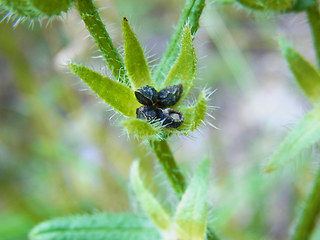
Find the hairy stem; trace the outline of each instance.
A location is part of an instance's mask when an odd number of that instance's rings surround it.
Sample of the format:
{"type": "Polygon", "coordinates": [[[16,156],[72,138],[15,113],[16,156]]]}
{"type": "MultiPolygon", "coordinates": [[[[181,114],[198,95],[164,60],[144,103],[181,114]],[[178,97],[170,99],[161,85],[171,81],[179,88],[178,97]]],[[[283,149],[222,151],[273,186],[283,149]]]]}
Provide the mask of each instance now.
{"type": "Polygon", "coordinates": [[[305,240],[309,239],[316,224],[320,213],[320,167],[319,169],[312,188],[307,199],[303,210],[298,221],[298,223],[295,229],[295,231],[291,239],[294,240],[305,240]]]}
{"type": "MultiPolygon", "coordinates": [[[[181,198],[186,188],[186,184],[185,179],[177,165],[169,145],[168,144],[167,140],[163,140],[157,141],[155,140],[151,141],[150,139],[150,144],[159,161],[165,172],[173,188],[179,197],[180,198],[181,198]]],[[[218,236],[215,233],[211,228],[207,228],[207,239],[210,240],[219,240],[218,236]]]]}
{"type": "Polygon", "coordinates": [[[102,21],[96,8],[93,4],[92,0],[78,0],[77,5],[78,10],[80,14],[81,18],[84,22],[90,34],[94,39],[97,45],[106,61],[108,66],[115,78],[121,82],[129,85],[129,81],[127,76],[125,73],[125,69],[123,61],[118,51],[114,46],[110,37],[102,21]]]}
{"type": "Polygon", "coordinates": [[[167,176],[173,188],[180,198],[183,194],[186,188],[186,185],[184,177],[181,172],[175,161],[174,157],[170,148],[167,141],[165,140],[161,140],[159,141],[150,141],[150,144],[157,157],[167,176]]]}
{"type": "Polygon", "coordinates": [[[307,10],[308,21],[311,29],[313,38],[314,46],[316,53],[318,67],[320,70],[320,13],[318,7],[318,3],[317,1],[314,5],[310,6],[307,10]]]}

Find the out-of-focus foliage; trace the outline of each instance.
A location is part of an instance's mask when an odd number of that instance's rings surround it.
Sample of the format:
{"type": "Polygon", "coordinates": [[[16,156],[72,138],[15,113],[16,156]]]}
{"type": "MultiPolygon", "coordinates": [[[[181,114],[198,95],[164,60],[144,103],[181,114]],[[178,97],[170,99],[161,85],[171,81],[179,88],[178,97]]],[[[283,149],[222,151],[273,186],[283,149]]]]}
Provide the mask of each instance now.
{"type": "Polygon", "coordinates": [[[284,141],[282,143],[275,153],[266,167],[265,172],[271,172],[279,168],[284,166],[285,164],[291,160],[293,160],[304,150],[318,142],[320,138],[320,108],[318,107],[311,112],[304,116],[299,122],[291,131],[284,141]]]}
{"type": "MultiPolygon", "coordinates": [[[[30,229],[38,223],[55,217],[79,213],[93,213],[96,209],[112,212],[136,210],[135,199],[127,196],[127,186],[129,167],[135,158],[141,158],[140,166],[153,193],[169,207],[178,202],[163,186],[167,184],[147,149],[131,137],[129,142],[118,125],[117,115],[106,111],[104,103],[99,103],[96,96],[79,92],[88,88],[72,75],[65,66],[65,62],[72,59],[108,76],[103,59],[88,57],[99,55],[91,39],[85,38],[88,34],[79,22],[79,15],[70,9],[66,20],[56,20],[40,25],[35,23],[32,29],[28,24],[20,24],[14,29],[4,21],[0,23],[0,220],[0,239],[11,240],[25,240],[30,229]]],[[[170,143],[181,166],[187,174],[196,160],[200,161],[207,154],[211,155],[213,174],[212,185],[209,185],[209,203],[214,209],[208,220],[225,239],[288,239],[287,233],[299,211],[296,207],[305,198],[313,178],[313,170],[318,154],[317,150],[308,150],[296,156],[296,164],[279,173],[268,176],[262,174],[265,165],[287,133],[311,107],[289,73],[289,69],[280,52],[275,38],[280,30],[293,40],[298,52],[315,65],[311,51],[311,39],[304,15],[274,15],[261,13],[249,14],[245,8],[236,8],[231,4],[224,6],[208,2],[203,14],[195,41],[195,49],[199,58],[196,84],[218,90],[207,104],[216,121],[206,116],[205,121],[218,126],[221,130],[216,130],[207,125],[189,138],[180,137],[170,143]],[[221,107],[217,112],[215,106],[221,107]]],[[[117,47],[122,46],[121,18],[126,15],[130,19],[151,66],[156,63],[167,42],[184,1],[161,0],[151,1],[144,0],[130,1],[117,0],[113,1],[96,1],[97,6],[109,8],[99,10],[109,29],[113,29],[112,36],[117,47]]],[[[318,226],[312,240],[319,239],[320,231],[318,226]]],[[[192,104],[192,99],[185,104],[192,104]]]]}
{"type": "Polygon", "coordinates": [[[306,60],[292,47],[283,39],[281,39],[280,43],[284,55],[292,72],[294,75],[301,88],[305,93],[309,99],[315,106],[319,105],[320,101],[320,72],[310,63],[306,60]]]}

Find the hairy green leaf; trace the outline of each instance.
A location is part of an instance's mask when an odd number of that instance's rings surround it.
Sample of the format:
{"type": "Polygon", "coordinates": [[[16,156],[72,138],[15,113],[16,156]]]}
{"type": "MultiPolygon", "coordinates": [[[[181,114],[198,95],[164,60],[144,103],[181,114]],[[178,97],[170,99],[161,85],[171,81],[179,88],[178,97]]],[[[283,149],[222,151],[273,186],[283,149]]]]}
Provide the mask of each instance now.
{"type": "Polygon", "coordinates": [[[176,129],[184,133],[187,133],[196,129],[200,126],[205,118],[205,116],[207,112],[207,99],[206,94],[203,90],[199,95],[197,101],[193,106],[188,106],[190,107],[183,106],[179,107],[179,111],[181,111],[184,116],[184,121],[182,125],[178,128],[176,129]]]}
{"type": "Polygon", "coordinates": [[[205,115],[207,112],[207,100],[206,93],[202,91],[199,95],[198,98],[196,105],[194,107],[194,119],[190,130],[192,131],[194,130],[201,125],[203,120],[205,119],[205,115]]]}
{"type": "Polygon", "coordinates": [[[295,159],[297,155],[301,153],[304,150],[320,140],[320,107],[318,107],[303,117],[296,126],[292,129],[273,156],[265,168],[265,172],[271,172],[283,166],[290,161],[295,159]]]}
{"type": "Polygon", "coordinates": [[[137,89],[143,86],[148,85],[153,86],[154,84],[151,79],[148,66],[142,49],[138,40],[132,30],[126,18],[124,18],[122,22],[123,26],[123,34],[125,42],[125,64],[128,74],[134,89],[137,89]]]}
{"type": "Polygon", "coordinates": [[[165,78],[169,72],[171,67],[176,60],[180,50],[180,45],[182,34],[187,23],[191,30],[192,35],[195,34],[199,26],[199,20],[203,9],[205,5],[205,0],[186,0],[186,3],[179,20],[174,33],[171,38],[169,42],[165,52],[162,58],[158,67],[154,73],[153,78],[157,85],[161,86],[165,78]]]}
{"type": "Polygon", "coordinates": [[[168,214],[157,200],[149,191],[145,186],[140,176],[139,169],[139,162],[137,161],[132,164],[130,175],[131,184],[132,184],[136,194],[142,206],[150,218],[160,230],[165,231],[169,230],[171,226],[171,220],[169,215],[168,214]]]}
{"type": "Polygon", "coordinates": [[[140,105],[136,99],[134,93],[131,89],[124,85],[118,82],[112,80],[92,70],[80,65],[70,64],[69,66],[73,73],[80,77],[83,81],[87,83],[90,88],[100,97],[107,103],[115,109],[120,112],[124,115],[130,117],[136,117],[136,110],[140,105]]]}
{"type": "Polygon", "coordinates": [[[177,227],[177,231],[180,238],[186,240],[202,240],[205,238],[208,212],[207,201],[207,197],[209,181],[209,175],[210,163],[208,159],[205,159],[198,167],[177,208],[174,219],[177,227]]]}
{"type": "Polygon", "coordinates": [[[157,123],[150,124],[152,123],[145,121],[147,120],[139,119],[127,119],[122,122],[123,126],[125,126],[128,132],[128,133],[133,134],[139,137],[149,137],[157,135],[160,131],[160,128],[157,123]]]}
{"type": "Polygon", "coordinates": [[[320,102],[320,74],[318,70],[311,64],[306,60],[292,47],[291,47],[285,39],[281,38],[280,43],[282,51],[288,63],[291,70],[300,86],[303,90],[311,102],[316,105],[320,102]]]}
{"type": "Polygon", "coordinates": [[[33,7],[43,14],[48,16],[61,15],[62,12],[67,12],[71,5],[75,0],[52,0],[48,1],[40,0],[28,0],[33,7]]]}
{"type": "Polygon", "coordinates": [[[108,240],[106,239],[115,240],[159,240],[160,236],[152,223],[144,217],[131,214],[105,214],[85,215],[71,216],[53,219],[39,224],[30,232],[29,237],[32,240],[108,240]]]}
{"type": "Polygon", "coordinates": [[[188,26],[186,26],[183,33],[181,45],[181,50],[178,59],[172,67],[162,87],[175,85],[178,84],[183,84],[183,92],[181,98],[179,102],[182,102],[183,100],[188,94],[193,87],[193,83],[196,77],[196,65],[197,61],[195,51],[193,45],[192,36],[190,30],[188,26]]]}

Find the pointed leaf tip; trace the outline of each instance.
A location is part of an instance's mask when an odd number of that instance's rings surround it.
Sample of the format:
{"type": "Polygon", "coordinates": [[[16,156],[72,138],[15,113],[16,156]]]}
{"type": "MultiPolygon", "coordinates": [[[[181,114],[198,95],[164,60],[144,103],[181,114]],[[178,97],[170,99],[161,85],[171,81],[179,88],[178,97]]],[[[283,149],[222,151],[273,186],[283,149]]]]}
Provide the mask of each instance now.
{"type": "Polygon", "coordinates": [[[136,110],[140,105],[136,99],[134,93],[131,89],[124,85],[100,74],[84,66],[70,63],[69,67],[74,74],[75,74],[88,84],[88,85],[95,93],[116,110],[120,112],[124,115],[130,117],[136,117],[136,110]]]}
{"type": "Polygon", "coordinates": [[[126,17],[124,17],[122,22],[123,28],[123,34],[125,42],[125,64],[128,75],[135,90],[143,86],[148,85],[154,86],[154,84],[151,79],[148,66],[144,55],[143,50],[139,42],[131,28],[126,17]]]}

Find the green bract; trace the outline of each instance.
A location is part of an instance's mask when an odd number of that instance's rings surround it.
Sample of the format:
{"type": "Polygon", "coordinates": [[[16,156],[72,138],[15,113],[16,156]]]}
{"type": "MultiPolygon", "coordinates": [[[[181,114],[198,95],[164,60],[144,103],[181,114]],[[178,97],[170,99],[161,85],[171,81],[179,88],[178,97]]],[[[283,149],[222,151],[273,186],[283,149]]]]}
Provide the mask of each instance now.
{"type": "Polygon", "coordinates": [[[180,51],[179,44],[181,42],[182,36],[183,31],[186,24],[188,23],[191,28],[191,35],[195,34],[199,26],[199,19],[203,9],[205,5],[205,0],[187,0],[178,23],[176,29],[169,42],[163,57],[162,58],[157,69],[156,68],[152,75],[155,82],[160,85],[164,81],[172,66],[175,62],[180,51]]]}
{"type": "Polygon", "coordinates": [[[148,66],[144,56],[143,50],[142,49],[126,18],[123,18],[123,31],[125,42],[125,66],[134,89],[137,89],[143,86],[148,85],[154,85],[151,79],[148,66]]]}
{"type": "Polygon", "coordinates": [[[119,79],[113,80],[83,66],[74,64],[69,65],[71,71],[80,77],[83,81],[87,83],[92,90],[107,103],[126,117],[122,123],[128,132],[138,137],[145,138],[161,139],[169,134],[186,134],[200,126],[206,115],[208,98],[205,91],[201,92],[196,102],[190,106],[186,106],[180,105],[188,95],[193,87],[193,83],[196,77],[196,64],[197,60],[192,40],[193,39],[190,28],[186,25],[183,30],[183,34],[181,40],[180,52],[175,63],[171,66],[168,74],[163,82],[157,82],[152,79],[149,68],[142,49],[126,18],[123,18],[123,34],[125,42],[124,63],[129,82],[125,83],[119,79]],[[142,87],[147,85],[155,87],[158,91],[168,86],[178,85],[183,84],[183,91],[180,101],[171,108],[181,111],[184,116],[184,122],[177,128],[167,128],[158,121],[149,122],[136,118],[136,109],[141,106],[134,95],[134,91],[142,87]]]}
{"type": "Polygon", "coordinates": [[[81,65],[70,64],[69,66],[73,73],[79,76],[83,81],[87,83],[90,88],[95,92],[106,102],[110,105],[116,110],[128,117],[135,117],[135,110],[139,105],[132,90],[128,87],[118,82],[114,81],[109,78],[102,75],[81,65]]]}

